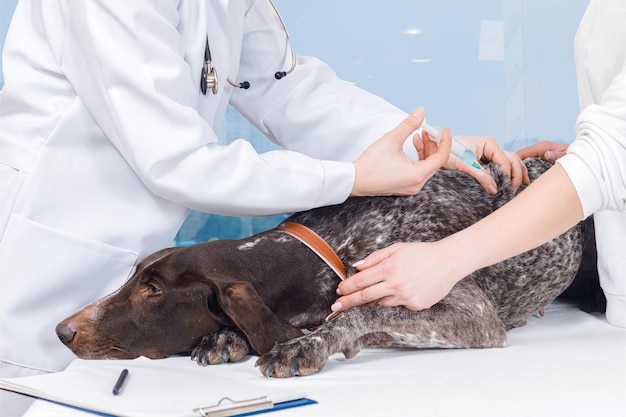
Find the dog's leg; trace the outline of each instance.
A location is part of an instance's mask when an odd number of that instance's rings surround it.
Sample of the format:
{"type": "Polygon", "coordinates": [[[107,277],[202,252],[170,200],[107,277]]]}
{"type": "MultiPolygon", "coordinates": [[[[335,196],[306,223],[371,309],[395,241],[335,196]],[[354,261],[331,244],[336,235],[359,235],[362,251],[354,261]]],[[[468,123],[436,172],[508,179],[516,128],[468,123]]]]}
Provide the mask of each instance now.
{"type": "Polygon", "coordinates": [[[247,355],[250,351],[250,346],[244,335],[234,329],[226,328],[218,332],[204,336],[199,344],[193,350],[191,354],[191,360],[197,361],[198,365],[206,366],[209,364],[217,364],[227,362],[237,362],[247,355]]]}
{"type": "Polygon", "coordinates": [[[446,299],[429,309],[417,312],[401,307],[385,307],[377,306],[352,308],[310,334],[278,344],[269,352],[258,359],[257,365],[265,376],[284,377],[312,374],[321,370],[331,355],[342,351],[347,358],[355,356],[363,345],[367,346],[425,348],[481,348],[504,347],[506,340],[505,326],[498,317],[495,310],[483,293],[473,282],[468,280],[457,285],[446,299]]]}

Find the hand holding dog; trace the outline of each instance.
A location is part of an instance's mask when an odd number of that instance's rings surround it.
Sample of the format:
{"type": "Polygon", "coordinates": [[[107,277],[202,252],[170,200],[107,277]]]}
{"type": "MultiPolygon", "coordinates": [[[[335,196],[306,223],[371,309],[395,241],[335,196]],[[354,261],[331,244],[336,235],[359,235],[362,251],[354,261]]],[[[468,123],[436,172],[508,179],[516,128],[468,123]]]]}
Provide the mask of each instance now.
{"type": "Polygon", "coordinates": [[[385,306],[403,305],[410,309],[419,310],[431,307],[442,299],[457,282],[474,271],[501,261],[534,248],[561,234],[583,218],[583,210],[574,187],[564,169],[557,163],[533,183],[522,193],[501,208],[469,227],[436,242],[424,243],[402,243],[374,252],[362,261],[354,265],[360,272],[339,283],[338,292],[340,296],[332,307],[332,311],[339,311],[373,301],[385,306]]]}
{"type": "MultiPolygon", "coordinates": [[[[509,152],[502,149],[495,138],[490,136],[457,136],[456,139],[474,151],[478,160],[486,160],[491,161],[502,168],[511,180],[512,189],[515,193],[522,183],[529,184],[529,180],[527,168],[522,161],[522,157],[514,152],[509,152]]],[[[496,194],[495,181],[487,172],[479,170],[463,162],[455,156],[451,156],[449,161],[444,167],[457,170],[465,173],[475,178],[486,190],[492,194],[496,194]]]]}
{"type": "MultiPolygon", "coordinates": [[[[361,261],[354,265],[360,272],[341,282],[337,291],[341,296],[332,307],[333,311],[345,310],[358,305],[374,302],[379,305],[388,306],[402,305],[412,310],[421,310],[429,308],[446,296],[459,279],[466,275],[466,271],[458,270],[450,261],[450,253],[448,247],[438,243],[408,242],[397,243],[373,253],[361,261]]],[[[456,262],[459,267],[464,267],[468,263],[456,262]]]]}

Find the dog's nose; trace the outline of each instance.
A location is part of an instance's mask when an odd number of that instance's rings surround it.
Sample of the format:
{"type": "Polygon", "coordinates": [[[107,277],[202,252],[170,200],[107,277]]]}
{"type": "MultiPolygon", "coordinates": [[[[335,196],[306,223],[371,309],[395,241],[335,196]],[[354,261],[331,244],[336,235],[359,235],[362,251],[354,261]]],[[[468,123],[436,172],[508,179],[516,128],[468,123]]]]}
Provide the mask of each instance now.
{"type": "Polygon", "coordinates": [[[56,326],[55,330],[58,336],[62,343],[66,345],[70,342],[71,342],[74,337],[76,333],[70,326],[64,323],[60,323],[56,326]]]}

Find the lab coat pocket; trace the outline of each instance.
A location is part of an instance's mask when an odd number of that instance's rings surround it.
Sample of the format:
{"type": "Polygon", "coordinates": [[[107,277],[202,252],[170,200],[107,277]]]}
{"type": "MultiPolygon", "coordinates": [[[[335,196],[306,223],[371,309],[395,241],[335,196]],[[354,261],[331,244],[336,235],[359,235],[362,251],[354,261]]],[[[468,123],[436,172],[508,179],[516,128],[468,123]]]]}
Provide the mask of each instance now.
{"type": "Polygon", "coordinates": [[[24,173],[10,166],[0,163],[0,238],[2,236],[7,224],[10,215],[13,209],[19,190],[20,190],[26,176],[24,173]]]}
{"type": "Polygon", "coordinates": [[[77,292],[81,294],[78,298],[90,302],[116,289],[125,282],[133,268],[138,256],[135,252],[112,246],[102,242],[68,233],[34,221],[14,213],[9,218],[4,237],[0,244],[0,271],[11,273],[27,286],[37,283],[37,290],[48,291],[58,291],[63,290],[63,294],[77,292]]]}
{"type": "Polygon", "coordinates": [[[7,342],[2,348],[2,357],[17,363],[29,362],[25,365],[37,368],[56,370],[72,356],[71,352],[59,342],[54,330],[57,323],[87,304],[94,301],[115,290],[124,283],[132,271],[138,255],[134,252],[68,233],[36,222],[14,213],[10,216],[5,233],[0,244],[0,315],[4,320],[1,337],[7,342]]]}

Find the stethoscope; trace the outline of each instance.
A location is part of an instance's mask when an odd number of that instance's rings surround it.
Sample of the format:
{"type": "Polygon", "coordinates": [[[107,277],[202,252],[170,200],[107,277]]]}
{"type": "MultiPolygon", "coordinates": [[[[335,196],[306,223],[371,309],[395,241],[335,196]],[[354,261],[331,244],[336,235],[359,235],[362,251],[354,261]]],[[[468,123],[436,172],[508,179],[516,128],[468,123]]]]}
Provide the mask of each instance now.
{"type": "MultiPolygon", "coordinates": [[[[217,94],[218,90],[218,77],[217,70],[212,65],[212,60],[208,37],[207,35],[206,40],[203,65],[201,76],[201,81],[200,88],[203,95],[206,95],[209,89],[213,94],[217,94]]],[[[292,66],[286,71],[277,71],[274,75],[275,79],[280,80],[295,70],[297,60],[296,55],[292,50],[292,66]]],[[[236,88],[246,89],[250,88],[250,84],[248,81],[236,82],[227,77],[227,82],[232,86],[236,88]]],[[[289,39],[289,34],[286,28],[286,26],[277,8],[272,0],[269,0],[281,23],[283,30],[286,34],[287,42],[289,39]]]]}

